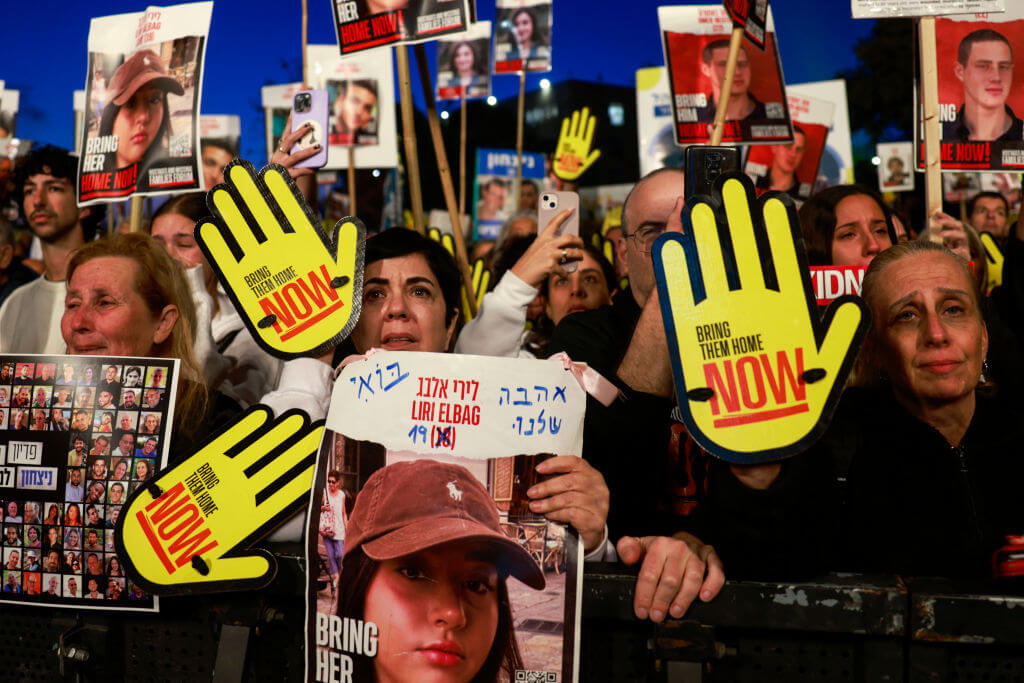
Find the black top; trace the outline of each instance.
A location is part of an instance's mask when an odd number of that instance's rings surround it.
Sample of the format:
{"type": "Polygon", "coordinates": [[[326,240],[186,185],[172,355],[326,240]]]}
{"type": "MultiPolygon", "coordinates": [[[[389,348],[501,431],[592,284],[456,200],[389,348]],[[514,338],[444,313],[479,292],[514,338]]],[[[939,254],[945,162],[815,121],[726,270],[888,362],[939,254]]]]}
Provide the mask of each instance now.
{"type": "MultiPolygon", "coordinates": [[[[943,123],[942,140],[959,140],[966,141],[970,139],[970,132],[964,120],[964,109],[962,105],[954,121],[943,123]]],[[[1024,141],[1024,121],[1016,117],[1010,106],[1004,105],[1005,110],[1012,122],[1006,133],[995,139],[995,141],[1024,141]]]]}

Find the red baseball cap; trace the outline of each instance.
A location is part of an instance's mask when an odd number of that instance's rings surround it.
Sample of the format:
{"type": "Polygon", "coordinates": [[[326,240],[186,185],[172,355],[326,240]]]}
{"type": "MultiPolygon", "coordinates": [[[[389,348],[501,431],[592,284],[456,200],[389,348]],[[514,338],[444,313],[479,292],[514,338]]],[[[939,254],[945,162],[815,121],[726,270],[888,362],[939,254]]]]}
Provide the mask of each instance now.
{"type": "Polygon", "coordinates": [[[495,503],[481,483],[463,466],[423,459],[392,464],[373,473],[356,498],[346,529],[344,557],[360,546],[369,558],[379,561],[393,559],[418,552],[450,541],[467,539],[484,541],[494,546],[499,552],[498,567],[531,587],[542,590],[546,584],[543,572],[531,555],[515,541],[502,533],[495,503]]]}
{"type": "Polygon", "coordinates": [[[153,50],[146,49],[136,52],[117,69],[107,87],[108,92],[112,95],[111,100],[116,106],[124,106],[141,86],[151,83],[156,87],[180,95],[184,94],[184,89],[176,79],[168,75],[160,58],[153,50]]]}

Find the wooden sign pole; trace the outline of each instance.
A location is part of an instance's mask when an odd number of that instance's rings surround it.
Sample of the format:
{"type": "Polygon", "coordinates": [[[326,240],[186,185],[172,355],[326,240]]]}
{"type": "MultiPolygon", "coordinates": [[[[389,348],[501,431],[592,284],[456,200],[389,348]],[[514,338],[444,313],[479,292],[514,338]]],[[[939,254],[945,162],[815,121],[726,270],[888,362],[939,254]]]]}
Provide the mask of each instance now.
{"type": "Polygon", "coordinates": [[[524,121],[525,89],[525,82],[526,74],[523,70],[520,75],[517,115],[516,154],[517,155],[515,184],[513,189],[514,195],[514,204],[517,208],[517,210],[521,210],[521,204],[520,200],[521,194],[522,170],[523,133],[524,121]]]}
{"type": "Polygon", "coordinates": [[[726,68],[712,131],[708,144],[712,146],[720,145],[723,136],[726,117],[739,52],[745,29],[741,26],[734,26],[731,36],[726,68]]]}
{"type": "Polygon", "coordinates": [[[465,215],[466,161],[467,125],[466,117],[467,115],[465,89],[460,94],[460,131],[459,166],[459,212],[460,218],[465,215]]]}
{"type": "Polygon", "coordinates": [[[462,276],[471,315],[475,316],[477,311],[471,272],[469,265],[461,218],[459,214],[451,175],[440,127],[431,79],[424,46],[420,43],[414,46],[419,74],[428,116],[428,120],[445,201],[451,222],[456,260],[462,276]]]}
{"type": "Polygon", "coordinates": [[[400,89],[400,99],[403,135],[403,142],[406,159],[406,170],[409,183],[414,225],[414,229],[425,235],[426,231],[424,217],[413,109],[408,53],[404,44],[394,47],[396,59],[400,89]]]}
{"type": "Polygon", "coordinates": [[[942,208],[942,187],[940,157],[940,140],[935,22],[934,17],[921,17],[918,22],[919,38],[919,60],[921,67],[921,85],[924,132],[925,188],[929,237],[931,241],[941,243],[942,239],[937,230],[932,229],[931,218],[934,212],[942,208]]]}

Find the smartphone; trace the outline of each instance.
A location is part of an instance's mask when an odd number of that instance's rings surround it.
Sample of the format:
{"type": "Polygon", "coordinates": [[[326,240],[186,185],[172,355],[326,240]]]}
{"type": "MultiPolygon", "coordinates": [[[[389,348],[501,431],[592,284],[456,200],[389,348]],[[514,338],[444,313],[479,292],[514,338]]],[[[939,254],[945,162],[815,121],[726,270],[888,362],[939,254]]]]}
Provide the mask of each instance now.
{"type": "Polygon", "coordinates": [[[298,141],[292,148],[290,154],[312,147],[317,144],[321,145],[320,152],[294,165],[298,168],[322,168],[327,162],[327,135],[329,115],[328,96],[325,89],[299,91],[294,94],[291,118],[292,130],[296,130],[307,122],[311,123],[311,130],[298,141]]]}
{"type": "MultiPolygon", "coordinates": [[[[567,191],[549,191],[541,194],[540,198],[538,218],[538,230],[542,231],[558,213],[568,209],[574,209],[573,213],[561,224],[556,232],[556,236],[568,233],[579,236],[579,198],[577,192],[567,191]]],[[[578,261],[565,262],[562,267],[565,271],[571,273],[577,269],[578,261]]]]}
{"type": "Polygon", "coordinates": [[[685,149],[685,199],[698,195],[711,196],[714,181],[722,174],[740,170],[739,148],[723,146],[691,145],[685,149]]]}

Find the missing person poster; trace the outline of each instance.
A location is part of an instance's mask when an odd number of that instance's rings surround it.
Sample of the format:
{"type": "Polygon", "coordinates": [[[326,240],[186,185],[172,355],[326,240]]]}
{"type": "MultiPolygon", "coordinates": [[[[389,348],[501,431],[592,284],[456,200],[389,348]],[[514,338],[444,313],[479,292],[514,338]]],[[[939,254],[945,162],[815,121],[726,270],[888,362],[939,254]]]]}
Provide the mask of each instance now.
{"type": "Polygon", "coordinates": [[[793,142],[751,147],[743,169],[754,181],[757,191],[779,190],[798,200],[806,199],[812,193],[829,129],[832,124],[835,106],[830,102],[792,93],[788,97],[789,108],[792,118],[794,135],[793,142]]]}
{"type": "MultiPolygon", "coordinates": [[[[658,7],[658,14],[676,124],[675,135],[677,144],[705,143],[710,136],[725,75],[732,24],[732,18],[722,5],[708,5],[658,7]]],[[[761,51],[746,37],[739,53],[727,110],[723,142],[759,143],[792,142],[792,132],[781,65],[771,12],[769,8],[765,49],[761,51]]]]}
{"type": "Polygon", "coordinates": [[[913,154],[913,142],[892,142],[878,144],[876,148],[876,155],[879,160],[878,168],[879,172],[879,189],[883,192],[891,192],[912,191],[914,187],[913,154]]]}
{"type": "MultiPolygon", "coordinates": [[[[475,239],[497,239],[504,224],[515,214],[519,201],[514,195],[517,161],[516,150],[508,150],[477,148],[473,215],[475,230],[475,239]]],[[[522,156],[522,187],[531,183],[538,196],[543,184],[545,175],[545,160],[543,154],[524,152],[522,156]]]]}
{"type": "Polygon", "coordinates": [[[333,0],[332,4],[338,46],[344,55],[385,45],[417,43],[436,39],[443,35],[462,32],[470,26],[471,20],[467,0],[333,0]]]}
{"type": "Polygon", "coordinates": [[[335,386],[308,513],[306,681],[432,680],[444,672],[453,680],[496,681],[575,681],[583,556],[575,533],[567,526],[531,512],[526,491],[544,478],[535,467],[555,454],[579,456],[586,394],[559,362],[408,352],[378,352],[345,367],[335,386]]]}
{"type": "Polygon", "coordinates": [[[818,174],[815,185],[815,191],[837,184],[848,184],[854,182],[854,166],[848,104],[845,79],[832,80],[797,84],[787,84],[787,94],[799,94],[830,102],[835,106],[833,120],[826,142],[826,146],[818,170],[818,174]]]}
{"type": "Polygon", "coordinates": [[[552,22],[552,0],[496,0],[496,19],[494,37],[494,74],[551,71],[552,22]]]}
{"type": "Polygon", "coordinates": [[[854,19],[864,18],[873,19],[900,17],[929,16],[970,12],[1004,12],[1006,0],[851,0],[851,12],[854,19]]]}
{"type": "Polygon", "coordinates": [[[177,359],[125,358],[74,356],[0,355],[0,498],[3,532],[1,601],[62,607],[155,610],[156,599],[126,579],[123,564],[115,550],[114,529],[127,495],[147,483],[167,460],[179,366],[177,359]]]}
{"type": "Polygon", "coordinates": [[[86,117],[78,175],[78,198],[80,206],[132,195],[159,195],[200,189],[202,185],[198,144],[200,99],[206,42],[212,10],[212,1],[165,7],[148,7],[145,11],[92,19],[89,35],[86,86],[86,117]]]}
{"type": "Polygon", "coordinates": [[[437,41],[437,76],[435,86],[437,100],[453,100],[483,98],[490,94],[491,89],[490,74],[490,49],[491,21],[482,21],[474,24],[464,33],[452,38],[445,38],[437,41]]]}
{"type": "Polygon", "coordinates": [[[204,182],[204,189],[208,190],[224,181],[223,168],[240,154],[240,117],[233,115],[201,115],[200,120],[200,132],[202,167],[204,182]]]}
{"type": "Polygon", "coordinates": [[[672,113],[671,96],[668,84],[668,70],[664,67],[647,67],[636,71],[636,95],[640,172],[641,177],[656,169],[667,166],[682,167],[683,161],[682,149],[675,144],[674,131],[675,126],[672,113]]]}
{"type": "MultiPolygon", "coordinates": [[[[1024,170],[1024,109],[1024,69],[1014,69],[1014,61],[1020,57],[1014,47],[1024,45],[1024,7],[1016,4],[1004,13],[970,14],[937,17],[935,21],[939,101],[939,117],[941,124],[940,162],[942,170],[1024,170]]],[[[924,168],[923,121],[917,128],[918,168],[924,168]]],[[[917,99],[918,117],[923,109],[917,99]]]]}
{"type": "Polygon", "coordinates": [[[977,194],[981,192],[995,192],[1001,194],[1006,200],[1011,214],[1018,212],[1021,204],[1021,190],[1022,186],[1020,174],[1003,172],[999,173],[986,173],[956,172],[943,174],[943,192],[944,200],[950,202],[968,201],[977,194]]]}
{"type": "Polygon", "coordinates": [[[14,138],[16,135],[16,127],[19,108],[20,92],[16,90],[5,89],[3,86],[3,81],[0,81],[0,139],[9,138],[14,138]]]}

